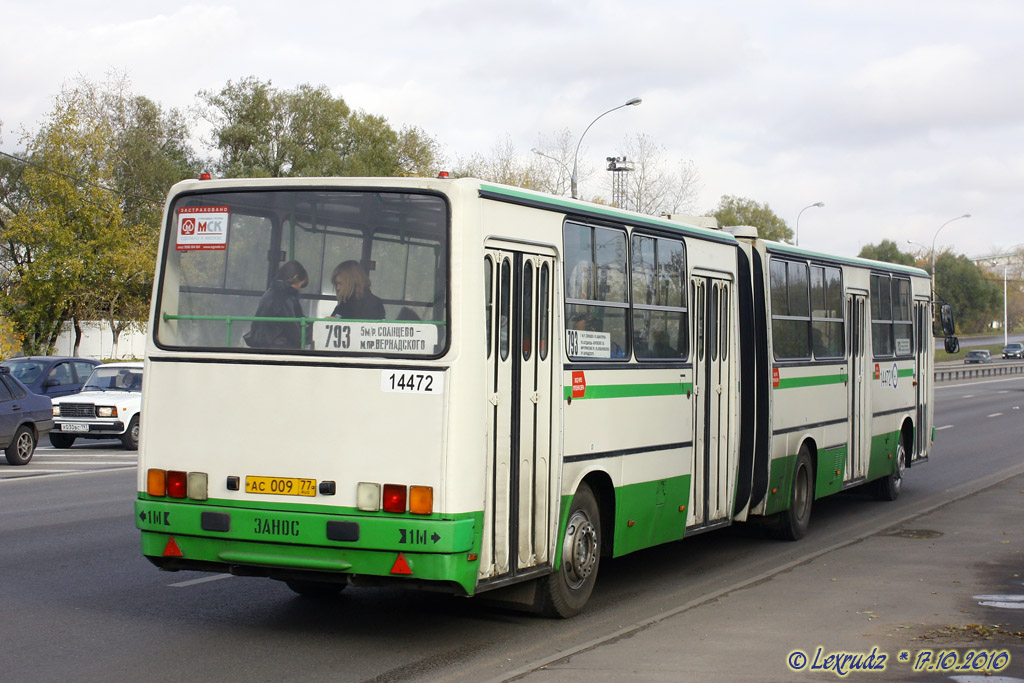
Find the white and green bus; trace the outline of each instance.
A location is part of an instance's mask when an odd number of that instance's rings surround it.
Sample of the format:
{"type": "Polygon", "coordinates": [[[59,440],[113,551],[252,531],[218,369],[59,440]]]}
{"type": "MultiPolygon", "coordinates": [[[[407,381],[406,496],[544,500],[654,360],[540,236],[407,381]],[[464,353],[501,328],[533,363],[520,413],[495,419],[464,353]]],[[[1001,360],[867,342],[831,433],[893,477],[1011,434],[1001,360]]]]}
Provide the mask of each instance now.
{"type": "Polygon", "coordinates": [[[163,226],[147,346],[136,517],[145,556],[161,569],[224,572],[282,580],[301,595],[330,595],[347,586],[399,586],[513,600],[555,617],[580,612],[593,590],[600,560],[742,521],[761,521],[789,540],[805,535],[814,499],[863,485],[885,500],[897,497],[907,468],[927,458],[932,436],[932,306],[928,274],[915,268],[822,254],[758,239],[750,228],[718,230],[468,179],[318,179],[188,180],[171,188],[163,226]],[[362,273],[362,287],[342,296],[344,264],[362,273]],[[291,299],[286,313],[264,306],[275,290],[291,299]],[[256,331],[262,324],[288,328],[290,342],[256,331]]]}

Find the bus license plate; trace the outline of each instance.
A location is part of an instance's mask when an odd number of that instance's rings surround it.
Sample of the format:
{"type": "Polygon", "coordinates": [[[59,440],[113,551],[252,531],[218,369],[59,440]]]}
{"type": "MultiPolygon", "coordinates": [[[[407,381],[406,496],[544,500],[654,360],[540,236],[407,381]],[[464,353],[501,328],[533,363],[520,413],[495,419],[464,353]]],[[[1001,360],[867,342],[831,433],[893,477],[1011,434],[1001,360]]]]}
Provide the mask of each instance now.
{"type": "Polygon", "coordinates": [[[312,497],[316,495],[316,479],[247,476],[245,482],[245,493],[260,494],[304,496],[312,497]]]}
{"type": "Polygon", "coordinates": [[[89,432],[89,424],[71,423],[61,423],[61,432],[89,432]]]}

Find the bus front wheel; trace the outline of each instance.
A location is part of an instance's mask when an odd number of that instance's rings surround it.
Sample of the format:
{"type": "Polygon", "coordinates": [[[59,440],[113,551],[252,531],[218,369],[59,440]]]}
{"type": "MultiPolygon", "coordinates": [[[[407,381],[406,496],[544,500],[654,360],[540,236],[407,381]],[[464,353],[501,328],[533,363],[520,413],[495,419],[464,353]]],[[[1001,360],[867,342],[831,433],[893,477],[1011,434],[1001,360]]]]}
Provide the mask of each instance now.
{"type": "Polygon", "coordinates": [[[793,477],[790,504],[788,509],[780,514],[778,530],[778,535],[780,539],[796,541],[800,539],[806,534],[809,524],[814,492],[814,478],[811,460],[807,447],[802,446],[795,463],[793,477]]]}
{"type": "Polygon", "coordinates": [[[600,514],[595,496],[587,483],[582,483],[574,496],[569,514],[561,549],[561,562],[558,569],[541,580],[541,611],[546,616],[558,618],[569,618],[581,612],[594,588],[600,561],[601,543],[600,514]]]}
{"type": "Polygon", "coordinates": [[[905,446],[904,439],[901,437],[897,443],[895,468],[893,472],[876,481],[876,487],[875,492],[877,499],[885,501],[895,501],[901,493],[903,477],[905,473],[906,463],[906,456],[907,450],[905,446]]]}

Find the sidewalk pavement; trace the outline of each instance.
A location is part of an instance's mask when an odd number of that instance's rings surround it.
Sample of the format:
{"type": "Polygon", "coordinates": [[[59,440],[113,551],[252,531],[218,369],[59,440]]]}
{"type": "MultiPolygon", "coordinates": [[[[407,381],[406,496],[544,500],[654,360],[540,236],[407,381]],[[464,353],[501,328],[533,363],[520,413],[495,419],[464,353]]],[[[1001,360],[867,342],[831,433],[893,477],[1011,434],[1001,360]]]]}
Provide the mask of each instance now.
{"type": "Polygon", "coordinates": [[[833,550],[762,581],[728,593],[549,664],[513,680],[537,683],[552,681],[702,681],[954,681],[961,683],[1024,681],[1024,475],[1019,475],[850,545],[833,550]],[[991,664],[1000,669],[985,676],[984,669],[991,664]]]}

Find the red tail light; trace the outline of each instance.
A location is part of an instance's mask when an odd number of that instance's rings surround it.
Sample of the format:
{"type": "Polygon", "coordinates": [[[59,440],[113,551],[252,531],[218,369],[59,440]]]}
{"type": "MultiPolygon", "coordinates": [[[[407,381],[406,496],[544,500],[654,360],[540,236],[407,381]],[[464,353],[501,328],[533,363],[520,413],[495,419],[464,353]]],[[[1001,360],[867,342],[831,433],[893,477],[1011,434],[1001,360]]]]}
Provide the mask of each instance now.
{"type": "Polygon", "coordinates": [[[406,512],[406,506],[407,490],[405,485],[385,484],[383,488],[383,509],[388,512],[398,513],[402,513],[406,512]]]}
{"type": "Polygon", "coordinates": [[[186,498],[187,494],[187,473],[182,471],[168,471],[166,480],[167,486],[167,496],[174,498],[186,498]]]}

